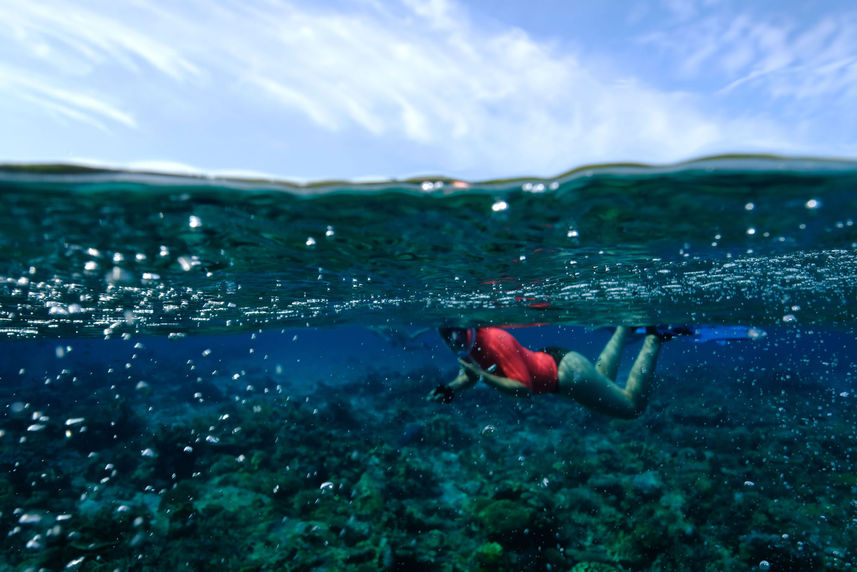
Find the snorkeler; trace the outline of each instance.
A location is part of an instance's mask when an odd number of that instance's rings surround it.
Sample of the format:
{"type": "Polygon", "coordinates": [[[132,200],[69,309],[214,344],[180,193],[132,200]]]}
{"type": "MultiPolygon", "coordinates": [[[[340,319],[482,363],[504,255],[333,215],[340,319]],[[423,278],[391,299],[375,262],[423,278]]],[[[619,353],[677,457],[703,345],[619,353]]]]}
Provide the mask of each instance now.
{"type": "Polygon", "coordinates": [[[615,331],[594,365],[579,353],[559,348],[550,348],[540,351],[531,351],[525,348],[506,330],[494,327],[474,328],[441,328],[439,332],[446,343],[458,356],[461,369],[457,377],[448,384],[437,387],[429,395],[427,399],[446,403],[451,402],[455,395],[481,381],[505,393],[520,397],[527,397],[534,394],[555,393],[571,398],[594,411],[615,417],[628,419],[637,417],[643,412],[647,404],[657,359],[662,343],[673,335],[686,333],[685,327],[661,332],[654,328],[646,328],[642,347],[633,365],[624,388],[617,385],[615,381],[623,348],[632,329],[621,325],[615,331]]]}
{"type": "Polygon", "coordinates": [[[420,337],[431,330],[431,328],[421,328],[414,331],[410,331],[404,328],[399,328],[386,325],[378,325],[376,326],[367,326],[367,329],[378,336],[397,349],[410,350],[428,349],[429,346],[425,343],[419,341],[420,337]]]}

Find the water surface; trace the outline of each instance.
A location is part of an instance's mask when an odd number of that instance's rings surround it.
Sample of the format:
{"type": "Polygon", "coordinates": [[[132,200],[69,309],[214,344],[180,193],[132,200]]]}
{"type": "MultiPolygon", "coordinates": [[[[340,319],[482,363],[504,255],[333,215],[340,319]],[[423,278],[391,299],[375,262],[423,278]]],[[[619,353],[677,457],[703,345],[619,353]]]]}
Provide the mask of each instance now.
{"type": "Polygon", "coordinates": [[[60,168],[0,170],[0,192],[5,207],[0,215],[0,329],[10,339],[40,335],[145,333],[176,334],[291,326],[401,322],[424,326],[452,320],[464,323],[537,322],[587,324],[697,322],[774,324],[791,315],[802,323],[843,326],[855,323],[854,255],[857,167],[845,162],[747,158],[720,158],[661,168],[619,166],[578,170],[554,179],[465,184],[431,180],[360,185],[337,183],[300,187],[286,184],[60,168]]]}

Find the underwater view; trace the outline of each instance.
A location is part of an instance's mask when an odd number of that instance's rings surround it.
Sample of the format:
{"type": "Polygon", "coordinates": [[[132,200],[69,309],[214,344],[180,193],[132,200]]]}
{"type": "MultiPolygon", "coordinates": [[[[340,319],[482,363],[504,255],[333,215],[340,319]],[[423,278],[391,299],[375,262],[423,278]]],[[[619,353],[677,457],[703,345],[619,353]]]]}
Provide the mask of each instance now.
{"type": "Polygon", "coordinates": [[[623,164],[579,168],[554,178],[469,182],[443,178],[357,183],[331,181],[309,184],[109,170],[67,165],[0,165],[0,523],[0,568],[18,570],[513,570],[594,572],[660,570],[852,570],[857,564],[857,339],[857,162],[756,156],[721,156],[667,166],[623,164]]]}

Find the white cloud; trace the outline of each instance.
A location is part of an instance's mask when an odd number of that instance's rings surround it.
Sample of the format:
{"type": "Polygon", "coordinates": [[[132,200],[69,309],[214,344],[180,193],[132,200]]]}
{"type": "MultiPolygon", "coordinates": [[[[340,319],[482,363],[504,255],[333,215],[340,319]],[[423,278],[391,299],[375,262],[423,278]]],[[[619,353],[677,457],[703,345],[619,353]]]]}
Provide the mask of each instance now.
{"type": "MultiPolygon", "coordinates": [[[[0,4],[0,27],[5,28],[31,51],[34,56],[47,62],[54,62],[60,70],[79,63],[78,73],[84,73],[94,66],[117,64],[133,71],[141,71],[136,60],[140,60],[176,80],[197,74],[198,70],[170,46],[175,38],[155,38],[141,30],[157,31],[146,25],[156,22],[150,17],[141,20],[134,18],[122,19],[108,16],[110,3],[88,2],[94,9],[89,9],[77,2],[29,2],[25,0],[10,0],[0,4]]],[[[160,17],[173,17],[170,13],[160,17]]]]}
{"type": "MultiPolygon", "coordinates": [[[[689,78],[716,78],[723,82],[722,93],[738,89],[757,90],[770,97],[797,99],[854,97],[857,89],[857,11],[844,12],[834,17],[829,12],[817,11],[808,19],[799,19],[786,13],[758,13],[752,4],[747,4],[739,11],[723,10],[718,4],[701,10],[691,20],[677,15],[672,26],[641,36],[641,42],[679,58],[681,71],[689,78]]],[[[821,104],[828,104],[830,100],[826,98],[821,104]]]]}
{"type": "Polygon", "coordinates": [[[232,64],[238,68],[254,54],[252,71],[244,74],[286,106],[299,109],[324,129],[341,130],[358,127],[377,135],[401,137],[444,152],[448,166],[457,170],[474,164],[496,173],[498,169],[547,173],[584,161],[619,159],[676,160],[707,150],[730,135],[745,148],[769,147],[782,139],[770,123],[732,122],[702,113],[688,95],[665,93],[637,82],[621,84],[618,78],[600,77],[575,56],[563,54],[516,29],[487,32],[468,20],[467,15],[450,2],[408,0],[400,11],[372,10],[351,14],[336,14],[293,8],[275,22],[263,19],[243,23],[255,30],[251,40],[232,43],[232,64]]]}
{"type": "MultiPolygon", "coordinates": [[[[143,127],[161,118],[160,102],[180,102],[213,111],[224,97],[241,109],[267,109],[271,131],[298,137],[286,128],[299,116],[323,131],[387,141],[392,148],[406,144],[429,157],[423,168],[436,172],[496,175],[528,173],[550,174],[584,162],[618,160],[671,161],[711,151],[782,149],[783,133],[773,122],[753,116],[731,118],[709,111],[701,98],[686,93],[666,92],[638,80],[605,73],[583,57],[542,42],[515,28],[486,27],[470,20],[465,9],[449,0],[404,0],[400,3],[358,2],[339,12],[285,0],[223,4],[190,1],[160,5],[116,3],[104,0],[53,3],[50,8],[24,0],[8,0],[0,6],[0,27],[11,31],[12,45],[35,63],[32,80],[0,83],[0,91],[30,90],[67,117],[98,126],[143,127]]],[[[793,63],[775,58],[783,49],[783,37],[756,27],[754,40],[727,54],[736,76],[752,64],[768,77],[793,63]],[[765,48],[769,55],[760,65],[758,55],[765,48]]],[[[715,54],[716,46],[702,42],[689,56],[692,69],[704,67],[715,54]]],[[[221,117],[213,117],[212,130],[226,143],[242,124],[218,125],[221,117]]],[[[840,69],[852,64],[839,59],[840,69]]]]}
{"type": "Polygon", "coordinates": [[[137,125],[131,114],[95,96],[56,86],[52,80],[12,67],[0,65],[0,94],[4,90],[40,106],[50,113],[54,113],[62,117],[88,124],[102,130],[109,130],[103,121],[108,120],[132,128],[137,125]]]}

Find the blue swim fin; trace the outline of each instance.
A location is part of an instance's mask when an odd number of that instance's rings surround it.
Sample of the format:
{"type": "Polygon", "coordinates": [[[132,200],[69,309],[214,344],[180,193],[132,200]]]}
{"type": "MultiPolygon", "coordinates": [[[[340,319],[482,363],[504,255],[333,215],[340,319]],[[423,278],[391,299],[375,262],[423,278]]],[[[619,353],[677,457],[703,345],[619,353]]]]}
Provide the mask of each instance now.
{"type": "MultiPolygon", "coordinates": [[[[759,328],[750,326],[712,326],[708,325],[690,326],[663,325],[654,327],[657,334],[666,340],[679,336],[687,336],[698,344],[712,341],[723,342],[737,340],[757,340],[767,335],[765,331],[759,328]]],[[[646,327],[640,327],[633,330],[636,335],[644,335],[648,333],[646,327]]]]}
{"type": "Polygon", "coordinates": [[[767,336],[766,332],[760,328],[749,326],[693,326],[694,334],[693,338],[695,342],[702,343],[712,341],[722,342],[736,340],[757,340],[767,336]]]}

